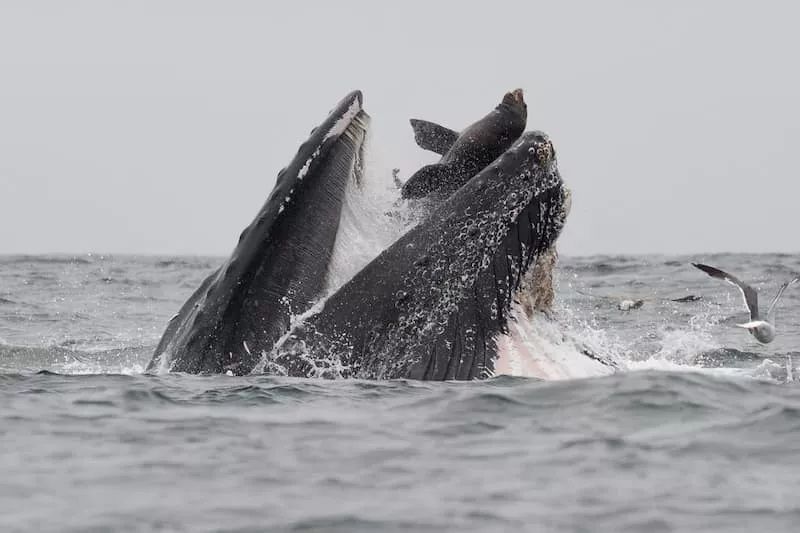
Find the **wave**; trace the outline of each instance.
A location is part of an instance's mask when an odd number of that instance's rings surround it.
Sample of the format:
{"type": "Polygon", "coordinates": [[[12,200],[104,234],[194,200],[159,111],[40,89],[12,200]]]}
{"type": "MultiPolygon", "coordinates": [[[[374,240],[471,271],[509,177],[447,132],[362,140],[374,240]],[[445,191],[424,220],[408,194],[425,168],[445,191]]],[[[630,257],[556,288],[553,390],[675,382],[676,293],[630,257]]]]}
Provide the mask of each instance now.
{"type": "Polygon", "coordinates": [[[225,259],[201,257],[195,257],[177,257],[157,260],[153,263],[155,267],[162,269],[172,269],[172,268],[180,270],[187,269],[209,269],[217,267],[225,259]]]}
{"type": "Polygon", "coordinates": [[[636,258],[624,256],[598,256],[600,257],[578,258],[565,258],[559,265],[559,269],[565,272],[572,272],[588,274],[606,274],[635,271],[647,266],[647,263],[642,262],[641,258],[636,258]]]}
{"type": "Polygon", "coordinates": [[[142,374],[155,347],[149,346],[139,346],[90,351],[72,349],[60,346],[52,346],[40,347],[15,345],[3,342],[0,345],[0,373],[37,372],[44,370],[62,374],[142,374]]]}
{"type": "Polygon", "coordinates": [[[0,256],[0,263],[9,265],[33,263],[48,264],[78,264],[85,265],[93,263],[92,256],[48,255],[11,255],[9,256],[0,256]]]}
{"type": "MultiPolygon", "coordinates": [[[[631,373],[610,375],[587,380],[548,381],[508,376],[500,376],[477,382],[423,382],[408,380],[376,381],[356,380],[324,380],[267,376],[234,377],[223,375],[202,376],[183,374],[154,375],[118,372],[101,374],[79,375],[47,369],[33,372],[0,373],[0,383],[24,382],[29,388],[33,383],[41,393],[60,392],[51,385],[60,381],[107,383],[114,386],[93,389],[108,399],[112,397],[125,402],[252,406],[324,402],[326,406],[339,400],[362,402],[390,401],[394,411],[418,412],[424,408],[429,423],[441,419],[442,424],[460,423],[470,417],[476,418],[501,416],[510,420],[526,418],[532,410],[546,411],[578,408],[588,413],[621,410],[629,413],[670,409],[693,410],[738,408],[757,414],[765,406],[793,408],[799,415],[800,387],[781,387],[767,381],[748,379],[731,379],[731,374],[648,369],[631,373]],[[742,396],[752,393],[752,399],[742,396]],[[719,402],[728,397],[729,403],[719,402]]],[[[308,423],[311,419],[283,420],[287,424],[308,423]]]]}

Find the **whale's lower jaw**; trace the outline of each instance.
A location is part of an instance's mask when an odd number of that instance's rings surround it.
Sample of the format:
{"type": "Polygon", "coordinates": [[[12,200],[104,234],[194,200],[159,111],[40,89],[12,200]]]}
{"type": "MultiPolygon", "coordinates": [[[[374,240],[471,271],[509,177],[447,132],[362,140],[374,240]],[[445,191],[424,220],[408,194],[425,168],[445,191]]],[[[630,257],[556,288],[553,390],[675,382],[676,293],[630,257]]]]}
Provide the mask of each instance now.
{"type": "Polygon", "coordinates": [[[302,146],[288,166],[279,173],[276,184],[270,196],[251,224],[243,231],[236,247],[227,262],[204,281],[169,324],[148,367],[148,371],[167,370],[194,373],[231,373],[239,375],[250,373],[262,357],[289,328],[292,316],[304,312],[322,295],[336,240],[345,195],[361,181],[363,149],[370,117],[362,110],[362,94],[356,91],[344,98],[302,146]]]}

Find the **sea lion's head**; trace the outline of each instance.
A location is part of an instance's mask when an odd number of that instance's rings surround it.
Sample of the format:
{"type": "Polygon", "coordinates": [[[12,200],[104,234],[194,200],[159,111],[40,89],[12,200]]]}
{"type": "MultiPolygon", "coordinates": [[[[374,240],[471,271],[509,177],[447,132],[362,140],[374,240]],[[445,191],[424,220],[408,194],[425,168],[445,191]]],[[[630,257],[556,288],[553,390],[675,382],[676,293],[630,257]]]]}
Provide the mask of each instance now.
{"type": "Polygon", "coordinates": [[[523,119],[527,120],[527,105],[524,100],[522,88],[518,88],[506,93],[503,98],[501,105],[514,111],[521,115],[523,119]]]}

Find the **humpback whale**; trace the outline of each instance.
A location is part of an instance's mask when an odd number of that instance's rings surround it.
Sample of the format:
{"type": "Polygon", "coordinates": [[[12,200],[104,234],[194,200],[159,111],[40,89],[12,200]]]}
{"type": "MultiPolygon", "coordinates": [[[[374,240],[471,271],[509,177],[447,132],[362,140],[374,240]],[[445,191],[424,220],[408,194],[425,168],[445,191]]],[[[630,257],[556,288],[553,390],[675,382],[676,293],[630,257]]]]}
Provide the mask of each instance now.
{"type": "Polygon", "coordinates": [[[539,287],[531,275],[535,264],[553,250],[569,208],[569,193],[559,175],[554,147],[546,133],[526,132],[512,146],[455,191],[437,201],[430,214],[325,298],[324,293],[346,192],[359,183],[368,116],[362,108],[363,96],[356,91],[347,96],[311,134],[289,166],[280,173],[274,190],[251,225],[244,231],[229,260],[203,282],[168,325],[147,371],[167,370],[197,373],[271,373],[295,376],[437,379],[473,379],[491,376],[513,338],[509,326],[515,320],[521,292],[532,303],[539,287]]]}
{"type": "Polygon", "coordinates": [[[242,232],[238,244],[227,262],[205,280],[169,323],[147,370],[165,369],[194,373],[217,373],[230,372],[238,375],[250,373],[265,351],[270,351],[277,340],[289,329],[291,316],[305,311],[322,293],[327,269],[332,257],[344,195],[348,187],[357,186],[362,172],[363,149],[369,118],[363,110],[363,96],[358,90],[346,96],[330,113],[323,123],[314,130],[287,167],[279,172],[274,190],[251,224],[242,232]]]}
{"type": "Polygon", "coordinates": [[[396,241],[324,302],[323,307],[292,329],[265,361],[264,371],[296,376],[467,380],[492,376],[497,352],[497,337],[506,332],[512,300],[538,256],[552,246],[565,222],[567,192],[559,175],[554,148],[548,136],[541,132],[525,133],[515,145],[433,210],[428,218],[396,241]]]}
{"type": "Polygon", "coordinates": [[[412,175],[403,186],[401,194],[405,198],[419,198],[431,195],[447,196],[456,190],[507,150],[525,130],[527,118],[527,106],[524,101],[522,89],[517,89],[506,94],[499,105],[488,114],[459,133],[437,124],[419,119],[410,119],[417,143],[421,148],[443,155],[438,163],[424,166],[412,175]]]}

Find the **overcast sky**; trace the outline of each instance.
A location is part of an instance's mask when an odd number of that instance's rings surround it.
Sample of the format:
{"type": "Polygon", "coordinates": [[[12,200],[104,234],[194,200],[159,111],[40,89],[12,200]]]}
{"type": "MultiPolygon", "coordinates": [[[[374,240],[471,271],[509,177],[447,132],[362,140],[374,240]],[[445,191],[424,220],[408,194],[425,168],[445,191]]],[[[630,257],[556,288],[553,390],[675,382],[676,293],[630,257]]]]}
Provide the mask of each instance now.
{"type": "Polygon", "coordinates": [[[529,111],[528,128],[548,131],[557,148],[562,174],[573,191],[573,209],[560,245],[565,254],[726,251],[799,251],[800,151],[800,9],[792,2],[673,1],[669,2],[531,2],[355,1],[252,2],[150,1],[46,2],[0,1],[0,253],[99,252],[182,254],[227,254],[268,195],[276,175],[331,107],[352,88],[363,89],[374,130],[374,146],[387,167],[399,166],[405,175],[437,157],[415,147],[408,117],[426,118],[459,130],[488,112],[509,88],[524,87],[529,111]]]}

